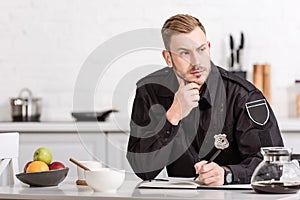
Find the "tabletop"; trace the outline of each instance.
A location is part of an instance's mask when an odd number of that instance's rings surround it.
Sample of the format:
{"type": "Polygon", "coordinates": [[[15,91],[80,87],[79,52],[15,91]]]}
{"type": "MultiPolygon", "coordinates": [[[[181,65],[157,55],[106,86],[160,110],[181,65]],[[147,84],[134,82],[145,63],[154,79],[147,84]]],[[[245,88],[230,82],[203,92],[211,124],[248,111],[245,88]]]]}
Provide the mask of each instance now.
{"type": "Polygon", "coordinates": [[[208,200],[211,199],[217,200],[226,199],[231,200],[250,199],[257,200],[262,199],[266,200],[271,199],[281,199],[283,200],[300,199],[300,193],[296,194],[282,194],[278,195],[270,194],[258,194],[251,190],[215,190],[199,189],[195,190],[185,189],[139,189],[135,187],[139,184],[139,181],[133,180],[126,180],[116,193],[94,192],[92,188],[88,186],[80,186],[76,185],[74,180],[68,179],[57,186],[49,187],[29,187],[24,184],[19,184],[12,186],[0,186],[0,199],[42,199],[49,200],[47,199],[58,200],[62,199],[66,200],[70,199],[75,200],[84,199],[82,200],[106,199],[115,200],[143,199],[147,200],[170,199],[204,199],[208,200]]]}

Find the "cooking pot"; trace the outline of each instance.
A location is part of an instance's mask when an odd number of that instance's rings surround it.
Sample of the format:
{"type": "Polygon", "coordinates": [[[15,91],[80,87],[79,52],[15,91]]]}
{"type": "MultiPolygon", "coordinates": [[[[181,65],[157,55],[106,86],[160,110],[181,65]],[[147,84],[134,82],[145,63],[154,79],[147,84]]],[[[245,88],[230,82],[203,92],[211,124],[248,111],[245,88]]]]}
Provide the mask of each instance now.
{"type": "Polygon", "coordinates": [[[39,98],[33,98],[32,92],[27,88],[23,88],[20,92],[18,97],[16,98],[12,98],[10,99],[11,107],[11,112],[13,121],[39,121],[41,113],[41,99],[39,98]]]}

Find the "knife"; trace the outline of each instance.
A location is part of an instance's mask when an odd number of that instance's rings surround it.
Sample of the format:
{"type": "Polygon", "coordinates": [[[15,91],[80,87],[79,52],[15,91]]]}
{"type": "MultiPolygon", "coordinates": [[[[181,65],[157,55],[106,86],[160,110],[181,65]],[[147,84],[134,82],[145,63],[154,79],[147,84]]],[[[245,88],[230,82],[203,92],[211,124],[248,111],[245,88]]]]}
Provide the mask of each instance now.
{"type": "Polygon", "coordinates": [[[244,35],[242,31],[241,33],[240,40],[240,44],[238,48],[236,53],[237,55],[236,54],[237,58],[235,59],[237,59],[237,63],[240,71],[242,70],[242,53],[244,46],[244,35]]]}
{"type": "Polygon", "coordinates": [[[231,55],[230,66],[231,70],[233,70],[234,62],[234,41],[232,36],[230,33],[230,45],[231,55]]]}

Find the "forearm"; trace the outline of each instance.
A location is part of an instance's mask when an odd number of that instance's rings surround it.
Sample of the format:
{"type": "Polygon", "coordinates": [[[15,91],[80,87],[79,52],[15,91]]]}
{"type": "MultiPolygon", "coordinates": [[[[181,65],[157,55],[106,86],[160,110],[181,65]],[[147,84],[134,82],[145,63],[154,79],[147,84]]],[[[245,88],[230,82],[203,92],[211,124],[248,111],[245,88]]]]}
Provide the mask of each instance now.
{"type": "Polygon", "coordinates": [[[262,161],[262,158],[258,157],[252,157],[254,158],[250,158],[239,164],[235,165],[229,165],[225,167],[228,167],[230,169],[233,175],[233,184],[249,184],[253,173],[258,164],[262,161]]]}
{"type": "Polygon", "coordinates": [[[177,101],[175,97],[174,100],[171,106],[166,113],[166,119],[173,125],[177,126],[182,118],[182,113],[180,105],[180,102],[177,101]]]}
{"type": "Polygon", "coordinates": [[[172,141],[177,133],[178,127],[171,124],[164,118],[158,124],[155,128],[140,127],[133,123],[131,125],[131,135],[129,140],[128,147],[127,158],[132,168],[137,175],[138,176],[143,179],[151,179],[156,177],[162,169],[166,166],[172,150],[172,141]]]}

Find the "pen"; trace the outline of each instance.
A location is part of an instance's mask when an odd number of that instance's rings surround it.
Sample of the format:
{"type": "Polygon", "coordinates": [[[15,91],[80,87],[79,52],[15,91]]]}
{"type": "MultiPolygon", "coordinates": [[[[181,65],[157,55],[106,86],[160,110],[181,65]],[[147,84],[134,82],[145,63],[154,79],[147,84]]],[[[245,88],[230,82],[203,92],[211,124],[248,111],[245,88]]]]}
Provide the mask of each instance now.
{"type": "MultiPolygon", "coordinates": [[[[221,152],[221,149],[218,149],[208,161],[206,164],[208,164],[212,162],[221,152]]],[[[200,175],[196,175],[193,180],[195,181],[199,176],[200,175]]]]}
{"type": "Polygon", "coordinates": [[[164,179],[150,179],[147,181],[151,182],[156,181],[163,181],[168,182],[170,180],[164,179]]]}

